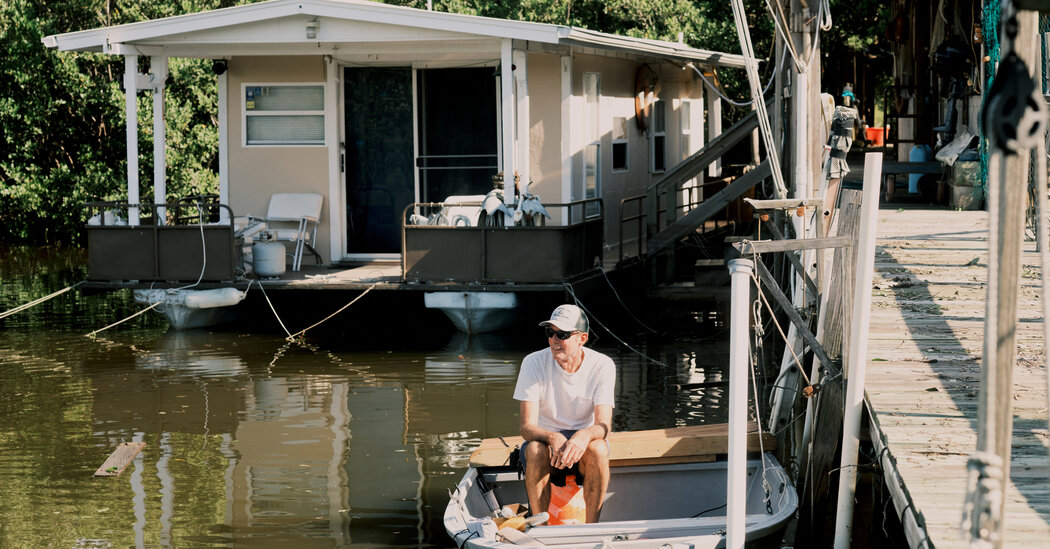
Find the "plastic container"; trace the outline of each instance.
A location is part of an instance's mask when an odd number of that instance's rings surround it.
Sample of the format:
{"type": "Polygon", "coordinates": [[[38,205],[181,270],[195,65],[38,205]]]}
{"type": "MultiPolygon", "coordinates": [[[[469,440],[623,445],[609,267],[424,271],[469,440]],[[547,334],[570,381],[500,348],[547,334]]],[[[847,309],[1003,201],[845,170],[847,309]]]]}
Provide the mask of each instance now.
{"type": "Polygon", "coordinates": [[[869,127],[865,129],[865,138],[871,146],[880,147],[884,146],[884,127],[869,127]]]}
{"type": "MultiPolygon", "coordinates": [[[[913,147],[909,154],[909,162],[927,162],[932,160],[932,150],[928,145],[920,144],[913,147]]],[[[912,194],[918,194],[919,190],[918,183],[923,174],[915,173],[911,173],[908,177],[908,192],[912,194]]]]}

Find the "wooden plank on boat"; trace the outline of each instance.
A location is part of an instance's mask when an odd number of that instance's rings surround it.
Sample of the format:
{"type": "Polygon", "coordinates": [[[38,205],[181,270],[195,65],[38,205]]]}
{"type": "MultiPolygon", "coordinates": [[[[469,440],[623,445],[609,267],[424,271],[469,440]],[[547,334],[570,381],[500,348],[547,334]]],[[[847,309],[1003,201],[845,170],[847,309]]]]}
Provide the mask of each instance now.
{"type": "MultiPolygon", "coordinates": [[[[728,424],[717,424],[638,431],[615,432],[610,435],[610,466],[626,466],[713,461],[717,455],[728,453],[728,424]]],[[[515,447],[520,447],[524,441],[520,436],[485,439],[471,455],[470,466],[501,466],[509,464],[509,455],[515,447]]],[[[748,450],[760,451],[759,436],[756,423],[748,423],[748,450]]],[[[771,434],[762,432],[761,447],[768,452],[776,448],[776,440],[771,434]]]]}
{"type": "Polygon", "coordinates": [[[114,477],[119,476],[136,455],[146,446],[146,442],[122,442],[96,471],[94,477],[114,477]]]}

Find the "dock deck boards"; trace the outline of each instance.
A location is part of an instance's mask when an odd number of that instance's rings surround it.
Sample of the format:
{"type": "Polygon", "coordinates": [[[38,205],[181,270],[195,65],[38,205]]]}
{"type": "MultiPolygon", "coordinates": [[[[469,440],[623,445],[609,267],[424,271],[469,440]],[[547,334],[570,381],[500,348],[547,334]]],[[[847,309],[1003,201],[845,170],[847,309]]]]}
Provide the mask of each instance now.
{"type": "MultiPolygon", "coordinates": [[[[968,541],[959,528],[967,487],[967,458],[976,449],[979,380],[983,341],[988,254],[987,250],[988,214],[983,211],[950,211],[942,209],[898,209],[893,207],[880,210],[868,352],[867,399],[873,419],[872,437],[883,436],[911,501],[933,547],[968,547],[968,541]]],[[[1023,278],[1020,285],[1017,365],[1014,371],[1014,402],[1013,451],[1005,521],[1007,547],[1045,546],[1050,535],[1050,480],[1048,476],[1046,375],[1042,365],[1043,353],[1038,258],[1032,241],[1023,247],[1023,278]]],[[[921,540],[909,538],[909,547],[921,546],[921,540]]]]}

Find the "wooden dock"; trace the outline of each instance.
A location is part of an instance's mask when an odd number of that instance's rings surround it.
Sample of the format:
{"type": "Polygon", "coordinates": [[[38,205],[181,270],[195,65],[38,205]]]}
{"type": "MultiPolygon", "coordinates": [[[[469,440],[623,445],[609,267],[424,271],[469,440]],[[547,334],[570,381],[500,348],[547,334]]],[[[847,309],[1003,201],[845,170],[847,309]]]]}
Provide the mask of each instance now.
{"type": "MultiPolygon", "coordinates": [[[[968,536],[959,529],[967,490],[967,458],[976,449],[978,406],[988,264],[987,240],[989,215],[983,211],[955,211],[909,207],[903,210],[890,203],[880,209],[868,357],[867,398],[872,440],[883,464],[883,472],[911,547],[968,547],[968,536]]],[[[1014,397],[1013,452],[1005,518],[1005,547],[1046,547],[1050,542],[1050,479],[1048,475],[1046,374],[1044,370],[1038,259],[1033,241],[1023,247],[1023,278],[1020,285],[1017,365],[1014,371],[1014,397]]]]}

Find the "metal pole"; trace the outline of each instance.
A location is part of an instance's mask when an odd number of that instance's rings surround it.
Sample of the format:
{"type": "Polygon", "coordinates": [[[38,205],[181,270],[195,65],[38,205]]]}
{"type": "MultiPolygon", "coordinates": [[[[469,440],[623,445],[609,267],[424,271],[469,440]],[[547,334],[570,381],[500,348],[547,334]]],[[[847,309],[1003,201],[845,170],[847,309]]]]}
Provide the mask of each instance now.
{"type": "MultiPolygon", "coordinates": [[[[153,95],[153,115],[154,137],[153,147],[154,161],[154,204],[166,204],[166,129],[164,117],[164,106],[165,82],[168,71],[168,59],[164,55],[151,56],[151,68],[153,95]]],[[[162,207],[157,209],[155,224],[160,225],[165,225],[166,209],[162,207]]]]}
{"type": "MultiPolygon", "coordinates": [[[[126,140],[128,199],[129,204],[139,204],[138,147],[137,104],[137,75],[138,55],[125,55],[125,74],[124,79],[126,99],[125,103],[126,111],[126,140]]],[[[135,207],[128,207],[128,224],[134,226],[139,225],[139,209],[135,207]]]]}
{"type": "Polygon", "coordinates": [[[749,347],[750,285],[755,266],[750,259],[733,259],[728,265],[731,276],[730,359],[728,462],[727,481],[727,549],[743,549],[745,540],[746,484],[747,397],[749,364],[749,347]]]}
{"type": "Polygon", "coordinates": [[[852,312],[853,316],[846,376],[846,388],[841,459],[840,463],[838,493],[838,505],[836,513],[834,547],[838,549],[847,549],[850,545],[857,471],[860,426],[863,409],[864,387],[865,382],[871,295],[879,199],[879,186],[882,170],[882,153],[866,153],[865,165],[854,291],[852,312]]]}

